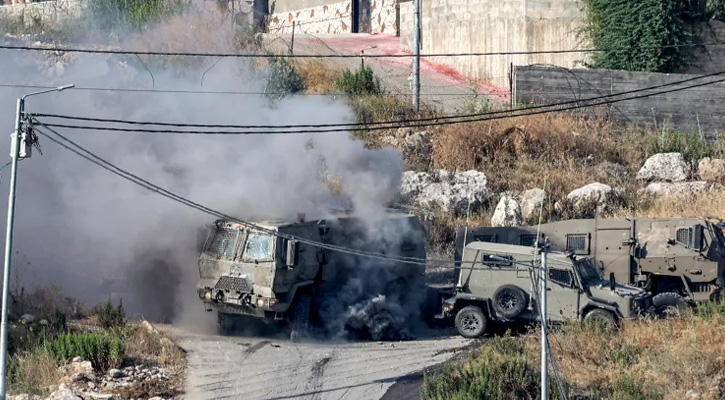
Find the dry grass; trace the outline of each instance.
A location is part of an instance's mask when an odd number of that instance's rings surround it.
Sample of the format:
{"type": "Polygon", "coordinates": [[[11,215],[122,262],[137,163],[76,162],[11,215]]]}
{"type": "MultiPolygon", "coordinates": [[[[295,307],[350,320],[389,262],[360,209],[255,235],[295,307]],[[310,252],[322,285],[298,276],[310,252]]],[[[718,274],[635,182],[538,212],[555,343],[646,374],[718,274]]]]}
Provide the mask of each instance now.
{"type": "Polygon", "coordinates": [[[42,349],[39,349],[31,353],[12,357],[9,364],[9,393],[23,393],[33,395],[45,395],[49,393],[49,388],[56,387],[62,375],[58,368],[58,364],[50,354],[42,349]]]}
{"type": "MultiPolygon", "coordinates": [[[[578,324],[568,325],[552,336],[552,346],[563,376],[567,381],[580,389],[587,389],[607,393],[615,391],[625,378],[641,386],[645,392],[651,391],[656,397],[668,400],[683,399],[690,390],[700,393],[703,399],[722,399],[725,393],[725,319],[719,312],[708,318],[691,315],[672,320],[644,320],[625,323],[619,333],[612,335],[578,324]]],[[[539,334],[533,333],[526,337],[527,351],[533,355],[539,351],[539,334]]]]}
{"type": "Polygon", "coordinates": [[[300,59],[295,61],[294,65],[300,75],[305,83],[307,93],[329,93],[337,91],[336,81],[342,76],[342,68],[334,62],[315,59],[300,59]]]}
{"type": "Polygon", "coordinates": [[[182,367],[185,361],[185,356],[183,350],[172,341],[167,334],[154,328],[150,323],[143,321],[139,326],[135,328],[133,333],[128,340],[126,347],[126,356],[130,358],[153,362],[162,367],[182,367]]]}
{"type": "Polygon", "coordinates": [[[661,217],[686,217],[703,218],[712,216],[725,217],[725,190],[714,190],[697,196],[675,197],[661,197],[653,201],[649,207],[626,211],[627,216],[642,217],[650,217],[654,218],[661,217]]]}

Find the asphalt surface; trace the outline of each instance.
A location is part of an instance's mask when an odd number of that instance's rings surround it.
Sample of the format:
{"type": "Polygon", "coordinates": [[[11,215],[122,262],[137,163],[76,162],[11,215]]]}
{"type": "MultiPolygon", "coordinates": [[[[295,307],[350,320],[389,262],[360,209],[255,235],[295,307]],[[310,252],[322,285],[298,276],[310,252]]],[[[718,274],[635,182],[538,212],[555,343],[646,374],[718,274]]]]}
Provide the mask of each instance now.
{"type": "Polygon", "coordinates": [[[424,371],[428,368],[442,363],[460,351],[464,351],[471,342],[448,330],[439,330],[419,340],[400,342],[315,342],[293,343],[278,335],[261,335],[249,336],[242,334],[229,336],[195,333],[170,326],[169,331],[187,352],[188,366],[186,400],[217,399],[359,399],[416,398],[424,371]]]}

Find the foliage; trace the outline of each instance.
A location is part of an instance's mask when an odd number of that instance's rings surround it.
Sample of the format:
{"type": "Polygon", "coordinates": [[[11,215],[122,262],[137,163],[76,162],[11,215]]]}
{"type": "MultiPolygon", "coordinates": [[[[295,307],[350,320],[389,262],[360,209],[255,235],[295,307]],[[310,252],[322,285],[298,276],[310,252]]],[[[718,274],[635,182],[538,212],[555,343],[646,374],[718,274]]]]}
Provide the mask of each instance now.
{"type": "Polygon", "coordinates": [[[702,158],[711,157],[716,153],[714,146],[696,132],[687,133],[676,131],[664,130],[661,135],[652,138],[648,149],[650,154],[676,152],[682,153],[685,160],[695,166],[702,158]]]}
{"type": "Polygon", "coordinates": [[[492,105],[490,101],[487,97],[478,94],[474,94],[474,95],[466,97],[459,111],[459,114],[466,115],[487,113],[492,111],[492,105]]]}
{"type": "Polygon", "coordinates": [[[690,45],[700,42],[696,33],[696,25],[707,20],[704,1],[696,0],[583,0],[586,11],[586,22],[583,29],[583,33],[596,49],[613,49],[636,48],[632,50],[622,50],[593,53],[591,67],[635,71],[666,72],[681,72],[692,62],[694,49],[690,45]]]}
{"type": "MultiPolygon", "coordinates": [[[[463,366],[455,369],[448,365],[441,374],[425,376],[420,399],[429,400],[449,399],[453,400],[476,399],[487,399],[495,400],[529,398],[534,398],[540,390],[540,376],[535,365],[536,360],[526,355],[521,341],[507,336],[491,339],[483,344],[480,353],[463,366]]],[[[553,384],[549,390],[549,399],[559,399],[560,395],[553,384]]]]}
{"type": "Polygon", "coordinates": [[[57,312],[45,320],[48,323],[40,324],[19,324],[9,331],[10,338],[8,348],[8,354],[12,355],[32,351],[36,348],[40,347],[48,340],[56,337],[67,330],[65,313],[57,312]]]}
{"type": "Polygon", "coordinates": [[[134,31],[140,31],[181,12],[187,9],[191,4],[191,0],[88,0],[86,7],[86,19],[90,28],[105,32],[109,32],[121,35],[134,31]]]}
{"type": "Polygon", "coordinates": [[[114,307],[112,303],[109,299],[100,306],[97,311],[99,322],[102,327],[107,329],[109,328],[122,327],[126,325],[125,312],[121,301],[117,307],[114,307]]]}
{"type": "Polygon", "coordinates": [[[277,57],[270,55],[268,58],[268,69],[267,84],[265,94],[272,99],[280,99],[285,96],[303,91],[305,88],[305,83],[295,67],[287,57],[277,57]]]}
{"type": "Polygon", "coordinates": [[[345,70],[340,78],[336,82],[337,88],[347,94],[358,95],[375,95],[382,94],[382,90],[380,81],[378,77],[374,76],[374,72],[370,66],[362,66],[355,71],[345,70]]]}
{"type": "Polygon", "coordinates": [[[58,368],[59,364],[42,346],[29,353],[22,355],[17,355],[10,358],[8,362],[8,387],[11,392],[42,396],[47,395],[47,387],[56,385],[60,375],[58,368]]]}
{"type": "Polygon", "coordinates": [[[121,363],[125,349],[125,344],[122,336],[115,334],[83,333],[64,333],[57,338],[47,342],[45,347],[57,362],[68,362],[73,358],[79,356],[86,360],[90,360],[94,368],[98,371],[105,371],[111,368],[118,367],[121,363]]]}

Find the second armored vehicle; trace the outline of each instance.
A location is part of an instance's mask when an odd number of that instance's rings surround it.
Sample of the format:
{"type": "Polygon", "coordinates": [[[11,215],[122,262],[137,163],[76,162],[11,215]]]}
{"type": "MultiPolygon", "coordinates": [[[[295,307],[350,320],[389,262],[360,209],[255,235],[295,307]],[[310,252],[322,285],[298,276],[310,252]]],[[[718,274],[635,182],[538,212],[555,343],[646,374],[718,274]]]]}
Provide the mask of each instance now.
{"type": "MultiPolygon", "coordinates": [[[[533,247],[481,242],[471,242],[464,248],[456,295],[444,301],[440,318],[455,316],[455,326],[462,336],[470,338],[482,336],[491,320],[524,322],[542,321],[537,293],[539,280],[536,276],[541,269],[540,258],[533,247]]],[[[549,253],[547,257],[547,310],[546,321],[561,322],[568,320],[598,321],[611,330],[624,319],[651,312],[651,295],[642,289],[616,282],[613,274],[607,282],[600,277],[591,258],[577,258],[573,254],[549,253]]]]}

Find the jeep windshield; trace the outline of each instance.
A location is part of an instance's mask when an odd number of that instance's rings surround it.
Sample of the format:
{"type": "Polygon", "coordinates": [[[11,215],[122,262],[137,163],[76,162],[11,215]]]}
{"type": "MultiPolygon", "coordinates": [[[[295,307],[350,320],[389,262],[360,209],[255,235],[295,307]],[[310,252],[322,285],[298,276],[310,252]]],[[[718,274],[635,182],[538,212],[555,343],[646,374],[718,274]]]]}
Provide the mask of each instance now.
{"type": "Polygon", "coordinates": [[[233,259],[239,232],[238,230],[228,229],[213,229],[213,235],[205,251],[228,259],[233,259]]]}
{"type": "Polygon", "coordinates": [[[712,237],[713,235],[712,243],[709,247],[707,254],[707,258],[714,261],[721,260],[725,260],[725,236],[723,233],[723,228],[720,227],[719,224],[710,223],[709,226],[710,226],[712,237]]]}
{"type": "Polygon", "coordinates": [[[602,279],[597,271],[593,260],[589,258],[577,260],[575,263],[577,271],[584,282],[592,283],[597,282],[602,280],[602,279]]]}

